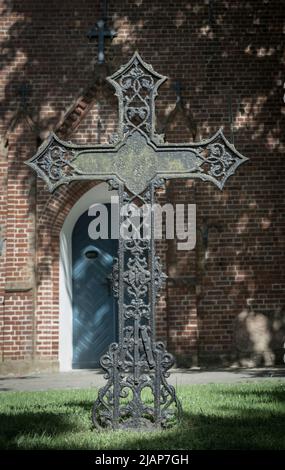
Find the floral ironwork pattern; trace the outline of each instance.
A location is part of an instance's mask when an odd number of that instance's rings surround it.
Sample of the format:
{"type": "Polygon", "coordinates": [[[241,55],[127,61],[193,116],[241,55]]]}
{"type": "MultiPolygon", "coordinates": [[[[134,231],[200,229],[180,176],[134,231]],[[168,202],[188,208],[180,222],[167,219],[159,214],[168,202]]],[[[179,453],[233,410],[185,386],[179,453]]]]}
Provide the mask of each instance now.
{"type": "Polygon", "coordinates": [[[213,181],[220,189],[223,189],[225,182],[236,170],[238,166],[246,160],[245,157],[241,156],[229,142],[225,138],[221,130],[214,136],[213,143],[208,144],[204,149],[202,146],[198,149],[197,154],[198,158],[202,160],[199,168],[201,173],[201,179],[213,181]]]}
{"type": "MultiPolygon", "coordinates": [[[[173,356],[167,352],[163,344],[155,341],[153,324],[156,298],[159,290],[166,277],[162,272],[160,260],[155,254],[151,240],[147,239],[129,239],[121,240],[119,257],[124,268],[121,272],[117,267],[119,260],[115,260],[113,272],[113,288],[118,296],[120,329],[123,334],[118,344],[112,344],[101,360],[101,364],[106,373],[107,383],[104,388],[100,391],[93,410],[93,421],[98,428],[111,427],[118,429],[130,428],[134,429],[167,427],[181,414],[181,407],[173,387],[167,383],[168,371],[174,364],[173,356]],[[151,392],[151,398],[146,401],[144,395],[145,388],[151,392]],[[121,281],[121,288],[120,295],[118,289],[121,281]]],[[[140,195],[141,202],[149,201],[153,204],[156,184],[152,184],[144,194],[140,195]]],[[[129,204],[133,203],[134,195],[128,195],[122,188],[119,192],[121,201],[129,204]]]]}
{"type": "Polygon", "coordinates": [[[38,152],[36,159],[30,159],[29,164],[47,184],[50,190],[55,186],[61,184],[64,179],[69,177],[76,173],[76,169],[72,163],[75,157],[76,153],[74,149],[61,144],[61,141],[53,134],[51,134],[47,141],[43,143],[38,152]]]}
{"type": "Polygon", "coordinates": [[[159,136],[155,134],[154,100],[157,94],[158,87],[165,81],[167,77],[161,75],[154,71],[152,66],[143,62],[139,54],[136,52],[128,63],[120,68],[117,72],[107,79],[115,88],[119,101],[119,131],[115,141],[118,140],[118,136],[123,136],[136,129],[140,129],[147,134],[159,140],[159,136]]]}
{"type": "Polygon", "coordinates": [[[137,256],[129,258],[127,265],[127,269],[124,273],[124,280],[128,285],[127,290],[130,296],[137,297],[146,294],[148,287],[149,282],[150,284],[151,276],[150,271],[146,269],[147,267],[147,261],[146,257],[137,255],[137,256]]]}
{"type": "Polygon", "coordinates": [[[159,296],[159,292],[167,278],[167,276],[166,274],[162,272],[162,266],[160,261],[160,257],[156,256],[155,255],[154,270],[154,286],[156,290],[156,294],[158,298],[159,296]]]}
{"type": "Polygon", "coordinates": [[[57,145],[52,145],[49,149],[42,157],[38,162],[40,168],[45,171],[47,175],[51,180],[55,181],[59,180],[70,173],[74,169],[71,162],[74,156],[73,152],[68,153],[65,149],[57,145]]]}

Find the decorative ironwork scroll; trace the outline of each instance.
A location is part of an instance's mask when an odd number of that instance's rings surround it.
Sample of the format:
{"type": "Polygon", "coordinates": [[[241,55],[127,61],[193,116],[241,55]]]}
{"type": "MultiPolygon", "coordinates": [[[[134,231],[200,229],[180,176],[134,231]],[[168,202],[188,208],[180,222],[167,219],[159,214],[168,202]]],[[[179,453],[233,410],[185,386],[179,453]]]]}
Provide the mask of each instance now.
{"type": "MultiPolygon", "coordinates": [[[[109,182],[110,188],[118,190],[120,207],[138,200],[142,203],[154,204],[156,189],[162,185],[167,178],[196,178],[214,183],[219,189],[223,189],[225,182],[247,158],[240,154],[227,140],[220,129],[211,139],[189,144],[169,144],[164,142],[163,136],[155,133],[155,99],[158,88],[167,78],[157,73],[135,53],[129,62],[107,79],[115,88],[119,106],[118,130],[108,145],[92,145],[82,146],[62,141],[53,133],[27,163],[47,184],[51,192],[61,185],[77,180],[104,180],[109,182]]],[[[170,425],[181,410],[174,388],[167,383],[168,372],[174,363],[172,355],[167,352],[164,344],[155,340],[155,305],[162,284],[165,279],[159,259],[155,254],[153,212],[149,224],[150,237],[125,239],[120,234],[118,256],[114,262],[112,278],[114,297],[118,300],[119,314],[119,341],[110,345],[109,349],[101,359],[101,365],[105,372],[106,384],[99,392],[93,411],[93,422],[99,428],[156,428],[170,425]]],[[[124,222],[121,214],[119,222],[124,222]]]]}

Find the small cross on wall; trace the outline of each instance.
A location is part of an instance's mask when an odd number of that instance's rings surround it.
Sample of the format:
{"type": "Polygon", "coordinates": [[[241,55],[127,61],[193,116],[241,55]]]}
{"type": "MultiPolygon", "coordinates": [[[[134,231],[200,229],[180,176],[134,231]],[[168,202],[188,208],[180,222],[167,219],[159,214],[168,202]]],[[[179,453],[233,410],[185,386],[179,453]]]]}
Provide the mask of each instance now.
{"type": "Polygon", "coordinates": [[[117,34],[113,29],[109,29],[107,25],[107,21],[106,2],[104,2],[103,9],[103,18],[97,21],[96,25],[87,33],[87,37],[91,40],[98,37],[98,63],[102,65],[105,61],[105,50],[104,52],[105,44],[105,38],[109,38],[112,40],[117,34]]]}

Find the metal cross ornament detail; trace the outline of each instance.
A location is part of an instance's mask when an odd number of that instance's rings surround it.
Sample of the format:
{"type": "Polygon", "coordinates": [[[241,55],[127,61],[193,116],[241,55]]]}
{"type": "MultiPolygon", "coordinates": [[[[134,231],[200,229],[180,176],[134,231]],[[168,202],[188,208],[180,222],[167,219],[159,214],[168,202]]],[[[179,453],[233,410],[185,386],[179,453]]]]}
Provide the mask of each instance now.
{"type": "MultiPolygon", "coordinates": [[[[165,179],[184,178],[196,178],[214,183],[219,189],[223,189],[225,182],[246,159],[229,143],[220,129],[211,139],[189,144],[168,144],[155,130],[155,99],[158,88],[166,79],[146,64],[136,52],[128,63],[107,79],[115,88],[119,106],[119,117],[117,133],[112,136],[110,144],[81,146],[62,141],[53,133],[27,163],[46,183],[51,192],[61,185],[77,180],[103,180],[109,183],[110,188],[118,191],[119,207],[139,201],[154,206],[156,189],[164,185],[165,179]]],[[[155,307],[160,287],[165,279],[159,259],[155,254],[154,233],[154,214],[151,213],[149,223],[150,238],[146,239],[124,239],[120,234],[118,256],[114,262],[112,280],[114,297],[118,300],[119,322],[119,342],[111,344],[108,351],[101,359],[101,364],[106,373],[107,383],[99,392],[93,411],[93,422],[99,428],[154,429],[170,425],[182,410],[173,387],[167,383],[168,371],[174,364],[173,356],[167,352],[162,342],[157,342],[155,338],[155,307]],[[145,396],[145,390],[149,390],[149,397],[145,396]]],[[[125,218],[120,215],[120,224],[125,218]]]]}

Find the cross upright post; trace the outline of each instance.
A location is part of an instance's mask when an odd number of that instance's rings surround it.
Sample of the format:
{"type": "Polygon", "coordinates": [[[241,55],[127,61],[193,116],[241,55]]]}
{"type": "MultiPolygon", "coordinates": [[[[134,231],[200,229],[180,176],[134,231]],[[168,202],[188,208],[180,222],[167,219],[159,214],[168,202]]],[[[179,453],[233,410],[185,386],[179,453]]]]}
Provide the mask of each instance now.
{"type": "MultiPolygon", "coordinates": [[[[109,182],[110,188],[118,191],[120,209],[137,201],[154,208],[156,189],[164,185],[165,180],[179,178],[189,179],[198,178],[204,181],[210,181],[222,190],[226,181],[247,158],[242,155],[229,143],[220,130],[209,139],[195,143],[171,144],[165,143],[162,135],[158,135],[155,130],[155,99],[158,87],[167,79],[153,70],[136,52],[131,59],[107,80],[114,86],[119,105],[119,117],[117,134],[113,135],[111,144],[82,146],[61,141],[54,133],[42,144],[35,155],[26,162],[46,183],[51,193],[59,186],[77,180],[100,180],[109,182]]],[[[155,308],[160,288],[165,278],[159,258],[155,255],[154,226],[154,213],[152,209],[149,222],[150,238],[125,239],[120,232],[118,254],[113,267],[113,293],[118,302],[119,332],[119,343],[112,343],[99,362],[106,373],[107,384],[99,391],[93,410],[93,422],[99,429],[109,427],[115,429],[154,429],[169,426],[181,411],[181,406],[176,396],[175,388],[167,383],[168,371],[174,364],[173,356],[167,352],[163,343],[155,340],[155,308]],[[151,390],[151,402],[145,402],[144,389],[151,390]]],[[[120,210],[120,227],[125,218],[120,210]]]]}

